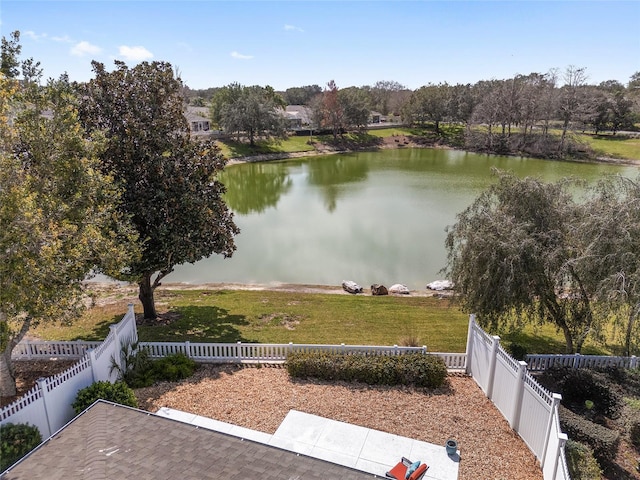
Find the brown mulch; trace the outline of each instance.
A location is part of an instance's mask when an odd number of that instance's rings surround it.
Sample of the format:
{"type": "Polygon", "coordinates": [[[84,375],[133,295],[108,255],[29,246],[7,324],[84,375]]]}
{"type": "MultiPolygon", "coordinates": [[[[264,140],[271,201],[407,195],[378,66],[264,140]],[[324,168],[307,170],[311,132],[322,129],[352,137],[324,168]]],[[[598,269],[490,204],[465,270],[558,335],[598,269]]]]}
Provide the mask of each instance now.
{"type": "Polygon", "coordinates": [[[14,364],[17,391],[18,395],[14,396],[0,396],[0,407],[3,407],[13,402],[29,391],[36,383],[39,378],[44,378],[49,377],[64,371],[77,363],[77,360],[33,360],[29,361],[15,361],[14,364]]]}
{"type": "Polygon", "coordinates": [[[447,387],[436,391],[427,391],[405,387],[368,386],[363,384],[341,383],[328,383],[310,380],[291,380],[285,369],[277,367],[255,367],[204,365],[199,368],[195,375],[180,383],[161,383],[152,387],[136,390],[140,407],[153,412],[164,406],[196,414],[272,434],[292,409],[441,445],[450,437],[457,439],[461,453],[459,480],[541,480],[542,474],[538,462],[522,440],[509,426],[507,422],[470,377],[449,375],[447,387]]]}

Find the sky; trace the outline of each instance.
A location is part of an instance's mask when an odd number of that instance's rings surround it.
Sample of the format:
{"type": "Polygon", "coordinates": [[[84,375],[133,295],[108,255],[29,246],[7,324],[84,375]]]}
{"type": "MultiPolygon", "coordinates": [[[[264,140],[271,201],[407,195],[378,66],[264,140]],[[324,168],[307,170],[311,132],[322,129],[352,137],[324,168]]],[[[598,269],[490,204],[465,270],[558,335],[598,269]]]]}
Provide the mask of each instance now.
{"type": "Polygon", "coordinates": [[[380,0],[374,1],[306,0],[272,1],[164,0],[58,1],[0,0],[0,33],[7,38],[13,30],[21,31],[22,57],[40,60],[46,78],[68,73],[72,81],[86,81],[92,78],[91,60],[102,62],[111,71],[114,60],[121,60],[132,66],[142,61],[169,61],[191,89],[219,87],[235,82],[245,85],[269,85],[281,91],[291,87],[317,84],[323,87],[332,79],[340,87],[372,85],[381,80],[393,80],[413,90],[430,83],[474,83],[480,80],[512,78],[516,74],[545,73],[554,68],[564,71],[569,65],[586,69],[589,84],[615,79],[626,85],[632,73],[640,71],[640,0],[506,1],[419,0],[407,1],[380,0]]]}

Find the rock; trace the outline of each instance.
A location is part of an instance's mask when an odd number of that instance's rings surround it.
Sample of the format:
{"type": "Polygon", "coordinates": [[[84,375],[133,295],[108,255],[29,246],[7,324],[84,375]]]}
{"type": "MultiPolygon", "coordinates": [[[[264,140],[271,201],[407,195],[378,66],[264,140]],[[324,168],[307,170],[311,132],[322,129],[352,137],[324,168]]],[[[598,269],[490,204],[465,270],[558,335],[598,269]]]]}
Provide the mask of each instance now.
{"type": "Polygon", "coordinates": [[[363,291],[363,287],[352,281],[348,281],[344,280],[342,283],[342,288],[349,293],[355,294],[364,292],[363,291]]]}
{"type": "Polygon", "coordinates": [[[374,284],[372,285],[371,286],[371,294],[375,296],[379,296],[386,295],[389,293],[387,289],[384,285],[374,284]]]}
{"type": "Polygon", "coordinates": [[[427,284],[426,288],[432,290],[439,291],[448,290],[452,290],[454,286],[453,282],[449,280],[437,280],[427,284]]]}
{"type": "Polygon", "coordinates": [[[389,287],[388,291],[389,293],[398,294],[406,294],[406,295],[410,294],[408,287],[402,284],[395,284],[390,287],[389,287]]]}

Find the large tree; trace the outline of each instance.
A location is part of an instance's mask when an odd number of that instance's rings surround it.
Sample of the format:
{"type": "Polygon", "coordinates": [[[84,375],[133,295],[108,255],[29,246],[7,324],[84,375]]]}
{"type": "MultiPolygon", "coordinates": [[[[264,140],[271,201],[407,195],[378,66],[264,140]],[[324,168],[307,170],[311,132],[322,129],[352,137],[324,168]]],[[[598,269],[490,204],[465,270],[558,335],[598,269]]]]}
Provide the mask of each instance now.
{"type": "Polygon", "coordinates": [[[286,138],[286,120],[282,109],[285,105],[284,100],[270,86],[264,87],[259,86],[241,87],[238,92],[234,86],[229,86],[230,100],[220,106],[220,124],[228,133],[236,133],[245,135],[249,140],[250,145],[254,147],[256,138],[286,138]]]}
{"type": "Polygon", "coordinates": [[[466,311],[475,312],[483,325],[495,329],[516,324],[526,319],[552,323],[564,334],[567,352],[579,352],[586,338],[596,321],[593,311],[593,300],[597,296],[599,279],[592,269],[588,253],[589,238],[584,233],[587,215],[584,205],[575,202],[569,189],[570,181],[548,184],[532,178],[520,179],[510,174],[500,173],[498,182],[483,193],[464,211],[458,215],[456,224],[449,229],[446,242],[448,253],[447,275],[454,283],[459,300],[466,311]]]}
{"type": "Polygon", "coordinates": [[[338,91],[338,100],[343,112],[343,120],[344,128],[349,129],[356,129],[360,131],[366,130],[369,120],[371,109],[369,103],[369,97],[366,91],[357,87],[349,87],[338,91]]]}
{"type": "Polygon", "coordinates": [[[98,159],[102,144],[100,136],[87,140],[79,123],[73,89],[65,77],[41,87],[35,82],[11,80],[0,73],[0,218],[0,389],[4,395],[14,395],[16,391],[15,379],[11,362],[11,352],[32,327],[41,322],[68,322],[77,317],[83,309],[83,282],[92,271],[118,275],[126,257],[134,254],[133,241],[135,237],[124,216],[118,213],[113,202],[118,200],[119,194],[110,177],[100,174],[98,159]]]}
{"type": "Polygon", "coordinates": [[[216,176],[225,166],[226,160],[213,142],[191,140],[183,111],[182,82],[176,78],[170,64],[162,62],[142,63],[131,69],[117,61],[115,71],[107,72],[103,64],[92,62],[96,78],[79,87],[83,98],[81,114],[85,127],[91,135],[105,135],[107,145],[101,156],[103,171],[112,175],[123,191],[120,210],[130,215],[140,238],[142,257],[129,261],[127,278],[137,282],[145,318],[157,318],[153,293],[165,276],[171,273],[176,265],[195,262],[214,253],[230,257],[235,250],[234,237],[239,231],[223,198],[225,189],[216,176]]]}

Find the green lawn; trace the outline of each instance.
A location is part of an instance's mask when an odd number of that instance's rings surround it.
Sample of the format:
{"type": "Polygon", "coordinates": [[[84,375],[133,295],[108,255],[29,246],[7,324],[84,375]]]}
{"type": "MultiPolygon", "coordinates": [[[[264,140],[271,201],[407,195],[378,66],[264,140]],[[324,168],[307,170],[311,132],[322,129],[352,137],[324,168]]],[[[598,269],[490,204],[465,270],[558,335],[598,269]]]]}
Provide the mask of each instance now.
{"type": "MultiPolygon", "coordinates": [[[[170,312],[175,320],[166,325],[138,327],[140,339],[146,341],[236,342],[273,343],[395,345],[426,345],[429,351],[450,352],[464,352],[466,343],[468,316],[445,300],[429,297],[382,297],[272,291],[217,290],[158,290],[155,295],[159,312],[170,312]]],[[[41,326],[30,333],[48,340],[102,340],[107,336],[109,325],[120,321],[126,310],[126,299],[120,303],[91,309],[79,320],[68,326],[52,325],[41,326]]],[[[520,333],[502,335],[503,344],[516,342],[525,346],[529,353],[562,353],[564,348],[563,337],[550,326],[534,328],[530,326],[520,333]]],[[[609,354],[612,347],[587,343],[583,354],[609,354]]],[[[135,310],[140,312],[140,305],[136,302],[135,310]]]]}
{"type": "Polygon", "coordinates": [[[583,134],[579,137],[587,142],[591,147],[596,152],[598,156],[605,156],[614,158],[640,160],[640,138],[632,138],[627,136],[606,134],[598,135],[583,134]]]}

